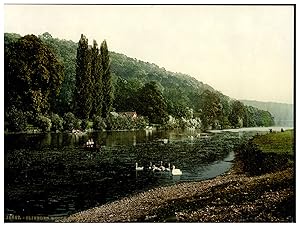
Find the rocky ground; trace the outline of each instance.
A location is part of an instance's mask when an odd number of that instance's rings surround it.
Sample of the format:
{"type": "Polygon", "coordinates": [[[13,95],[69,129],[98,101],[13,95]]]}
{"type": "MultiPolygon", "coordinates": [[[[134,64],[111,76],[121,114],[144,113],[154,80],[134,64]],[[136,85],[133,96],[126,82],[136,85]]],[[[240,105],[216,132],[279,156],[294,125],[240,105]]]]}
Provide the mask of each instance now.
{"type": "Polygon", "coordinates": [[[199,182],[180,183],[172,186],[156,188],[148,191],[107,204],[74,214],[59,221],[62,222],[169,222],[167,221],[176,222],[295,222],[295,203],[294,172],[293,168],[288,168],[284,170],[252,177],[239,173],[238,168],[234,168],[228,173],[213,179],[199,182]]]}

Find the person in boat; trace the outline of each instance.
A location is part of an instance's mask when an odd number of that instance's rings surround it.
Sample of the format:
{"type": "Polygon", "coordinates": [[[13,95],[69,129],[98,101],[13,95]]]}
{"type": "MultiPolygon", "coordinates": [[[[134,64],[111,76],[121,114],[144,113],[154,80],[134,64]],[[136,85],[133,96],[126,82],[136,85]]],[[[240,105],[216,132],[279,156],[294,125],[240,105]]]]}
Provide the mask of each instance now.
{"type": "Polygon", "coordinates": [[[94,142],[92,138],[91,138],[90,142],[90,146],[93,147],[94,147],[94,142]]]}
{"type": "Polygon", "coordinates": [[[89,147],[87,148],[91,147],[91,143],[90,138],[86,143],[86,147],[89,147]]]}

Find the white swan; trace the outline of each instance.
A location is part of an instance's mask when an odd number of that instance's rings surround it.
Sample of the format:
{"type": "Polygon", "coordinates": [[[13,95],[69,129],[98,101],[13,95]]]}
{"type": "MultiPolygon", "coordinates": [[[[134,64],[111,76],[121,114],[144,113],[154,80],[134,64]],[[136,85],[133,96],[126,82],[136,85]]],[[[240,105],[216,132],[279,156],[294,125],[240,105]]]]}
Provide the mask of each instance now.
{"type": "Polygon", "coordinates": [[[173,164],[172,171],[172,175],[182,175],[182,171],[180,169],[176,169],[174,165],[173,164]]]}
{"type": "Polygon", "coordinates": [[[168,166],[169,167],[165,168],[165,172],[166,171],[170,172],[171,171],[170,164],[169,162],[168,164],[168,166]]]}
{"type": "Polygon", "coordinates": [[[138,167],[138,163],[136,163],[136,171],[141,171],[145,168],[143,167],[138,167]]]}
{"type": "Polygon", "coordinates": [[[152,167],[153,172],[160,172],[162,170],[160,168],[155,166],[154,164],[152,167]]]}
{"type": "Polygon", "coordinates": [[[160,165],[160,167],[158,167],[162,170],[160,171],[165,171],[167,169],[163,166],[163,162],[161,160],[160,165]]]}
{"type": "Polygon", "coordinates": [[[149,170],[150,169],[151,170],[153,166],[152,167],[152,162],[150,162],[149,170]]]}

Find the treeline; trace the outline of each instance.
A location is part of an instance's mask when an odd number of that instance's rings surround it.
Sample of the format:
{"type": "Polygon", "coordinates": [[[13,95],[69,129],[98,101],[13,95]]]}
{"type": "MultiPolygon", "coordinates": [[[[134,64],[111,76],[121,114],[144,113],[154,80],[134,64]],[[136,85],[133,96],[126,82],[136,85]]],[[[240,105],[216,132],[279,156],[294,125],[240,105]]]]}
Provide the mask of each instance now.
{"type": "Polygon", "coordinates": [[[91,47],[83,34],[78,43],[54,38],[47,32],[39,36],[29,35],[22,37],[17,34],[5,33],[5,127],[12,131],[22,131],[29,127],[37,127],[44,131],[51,130],[65,130],[93,128],[98,129],[122,129],[143,128],[150,123],[159,124],[167,128],[181,127],[222,128],[260,126],[268,126],[274,124],[273,118],[269,112],[248,106],[244,106],[241,102],[233,100],[210,87],[185,74],[171,72],[152,64],[129,58],[124,55],[108,51],[106,40],[102,42],[99,49],[96,40],[91,47]],[[112,115],[111,112],[127,112],[136,111],[139,117],[135,119],[121,115],[112,115]]]}
{"type": "Polygon", "coordinates": [[[265,110],[270,112],[274,118],[275,125],[280,126],[293,126],[294,124],[294,105],[292,104],[279,103],[269,102],[265,102],[246,100],[239,100],[242,102],[246,105],[249,105],[260,109],[265,110]]]}

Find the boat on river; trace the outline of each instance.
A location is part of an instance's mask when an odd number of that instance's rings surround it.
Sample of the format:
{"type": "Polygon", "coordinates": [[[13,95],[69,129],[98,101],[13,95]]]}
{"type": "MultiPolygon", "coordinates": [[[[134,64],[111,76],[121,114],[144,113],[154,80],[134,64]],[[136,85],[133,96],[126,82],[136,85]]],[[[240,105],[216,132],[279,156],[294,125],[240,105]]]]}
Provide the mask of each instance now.
{"type": "Polygon", "coordinates": [[[100,151],[101,147],[99,144],[94,144],[96,143],[92,140],[94,139],[90,139],[84,144],[84,148],[87,150],[94,151],[100,151]]]}

